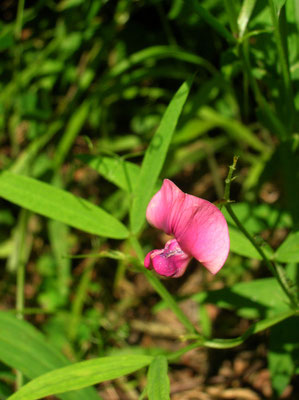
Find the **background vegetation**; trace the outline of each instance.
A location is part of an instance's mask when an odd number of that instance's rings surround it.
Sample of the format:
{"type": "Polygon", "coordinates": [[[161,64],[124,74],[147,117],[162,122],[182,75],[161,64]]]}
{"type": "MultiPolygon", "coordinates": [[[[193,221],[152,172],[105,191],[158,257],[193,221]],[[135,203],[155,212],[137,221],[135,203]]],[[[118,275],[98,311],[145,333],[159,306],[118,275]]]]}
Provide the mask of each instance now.
{"type": "Polygon", "coordinates": [[[67,372],[59,372],[47,392],[37,391],[46,386],[42,380],[18,399],[32,399],[72,389],[80,390],[59,396],[64,399],[130,399],[146,398],[155,399],[173,399],[212,399],[216,398],[261,399],[275,396],[294,399],[298,390],[298,318],[261,256],[223,208],[230,227],[231,253],[221,272],[214,278],[194,261],[182,279],[161,281],[139,265],[144,253],[163,244],[167,238],[145,224],[144,207],[163,178],[171,178],[183,191],[214,201],[223,198],[225,178],[234,155],[240,155],[235,178],[231,185],[231,197],[235,213],[268,258],[276,261],[295,298],[298,292],[299,232],[299,161],[298,157],[299,129],[299,6],[297,0],[188,0],[68,0],[56,1],[2,0],[0,6],[0,168],[0,219],[1,295],[0,330],[0,399],[5,399],[24,384],[42,374],[71,363],[113,355],[119,358],[100,365],[86,364],[85,385],[102,384],[85,389],[76,374],[71,376],[78,386],[68,386],[67,372]],[[84,201],[74,204],[61,189],[98,205],[115,218],[109,219],[95,210],[94,218],[85,221],[84,201]],[[127,229],[116,220],[123,221],[135,235],[128,239],[127,229]],[[60,390],[58,381],[61,376],[66,379],[60,390]],[[217,336],[232,342],[212,341],[217,336]],[[263,331],[245,341],[251,333],[263,331]],[[92,367],[100,374],[95,379],[92,367]],[[151,363],[148,373],[143,367],[151,363]]]}

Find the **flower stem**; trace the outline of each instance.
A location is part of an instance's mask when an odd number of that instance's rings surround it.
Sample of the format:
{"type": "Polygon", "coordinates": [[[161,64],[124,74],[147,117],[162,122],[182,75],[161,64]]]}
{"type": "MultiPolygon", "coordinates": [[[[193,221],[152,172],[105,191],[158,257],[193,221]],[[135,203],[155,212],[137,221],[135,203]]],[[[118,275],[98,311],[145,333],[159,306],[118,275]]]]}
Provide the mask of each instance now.
{"type": "MultiPolygon", "coordinates": [[[[264,319],[252,324],[242,335],[234,338],[226,338],[224,339],[220,338],[208,339],[194,336],[193,339],[196,341],[182,348],[175,352],[168,355],[167,358],[170,362],[174,361],[189,351],[201,347],[205,347],[217,349],[224,349],[233,348],[238,346],[245,342],[249,337],[255,334],[271,327],[299,313],[295,310],[288,310],[268,318],[264,319]]],[[[189,340],[191,337],[189,334],[189,340]]]]}
{"type": "Polygon", "coordinates": [[[293,293],[292,284],[289,279],[285,274],[285,272],[283,268],[272,261],[271,262],[262,249],[256,241],[250,234],[243,225],[238,218],[234,212],[231,206],[230,193],[230,186],[232,181],[234,180],[233,173],[235,171],[238,158],[236,155],[233,160],[233,164],[229,168],[228,176],[225,181],[226,185],[224,194],[225,206],[229,214],[237,226],[244,235],[251,243],[260,255],[264,261],[267,267],[279,283],[281,287],[285,293],[288,297],[293,307],[298,308],[298,300],[295,293],[293,293]]]}
{"type": "Polygon", "coordinates": [[[199,335],[194,326],[178,305],[176,300],[168,291],[159,279],[155,275],[152,271],[150,271],[144,267],[144,253],[139,241],[135,235],[131,235],[129,239],[130,242],[137,255],[139,263],[137,267],[145,276],[151,285],[164,301],[167,306],[171,309],[178,319],[184,326],[189,333],[196,334],[196,336],[200,336],[199,335]]]}

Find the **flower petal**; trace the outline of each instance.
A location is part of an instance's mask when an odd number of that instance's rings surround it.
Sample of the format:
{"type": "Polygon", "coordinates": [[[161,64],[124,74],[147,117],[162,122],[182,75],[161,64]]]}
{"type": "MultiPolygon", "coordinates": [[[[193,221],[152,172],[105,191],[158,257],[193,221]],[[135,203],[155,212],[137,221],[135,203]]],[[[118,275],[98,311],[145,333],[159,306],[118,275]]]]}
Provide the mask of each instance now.
{"type": "Polygon", "coordinates": [[[203,264],[211,273],[215,274],[221,269],[227,258],[229,251],[230,243],[227,223],[222,213],[216,206],[209,202],[191,195],[186,194],[180,220],[173,233],[181,247],[186,253],[191,255],[203,264]]]}
{"type": "Polygon", "coordinates": [[[150,251],[145,258],[144,264],[146,268],[153,269],[159,274],[163,276],[170,277],[178,277],[182,275],[185,271],[188,264],[191,259],[191,257],[182,251],[178,243],[174,238],[166,243],[164,249],[150,251]]]}
{"type": "Polygon", "coordinates": [[[165,179],[161,188],[153,197],[148,205],[146,213],[146,217],[149,223],[155,227],[162,230],[169,235],[173,233],[173,229],[177,219],[179,212],[180,208],[184,201],[185,195],[171,180],[165,179]]]}
{"type": "Polygon", "coordinates": [[[188,194],[183,193],[174,183],[169,180],[164,180],[162,187],[153,197],[148,206],[146,215],[149,223],[165,232],[174,236],[182,250],[187,254],[194,257],[204,265],[211,273],[215,274],[220,270],[227,258],[230,244],[227,223],[221,211],[214,205],[207,201],[188,194]]]}

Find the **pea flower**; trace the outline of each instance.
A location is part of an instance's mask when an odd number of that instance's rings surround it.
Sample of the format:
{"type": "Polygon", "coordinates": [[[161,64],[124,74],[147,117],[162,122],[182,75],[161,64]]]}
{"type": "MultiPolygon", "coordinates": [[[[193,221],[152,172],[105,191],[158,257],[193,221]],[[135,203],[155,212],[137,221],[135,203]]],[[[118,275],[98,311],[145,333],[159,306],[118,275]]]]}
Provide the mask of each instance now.
{"type": "Polygon", "coordinates": [[[146,217],[149,223],[155,227],[174,237],[166,243],[164,249],[154,250],[150,251],[145,258],[144,264],[146,268],[155,270],[158,274],[168,277],[180,277],[185,271],[190,260],[194,257],[214,275],[221,269],[227,258],[230,244],[227,223],[221,211],[214,205],[208,201],[182,192],[172,181],[165,179],[161,188],[152,198],[147,208],[146,217]]]}

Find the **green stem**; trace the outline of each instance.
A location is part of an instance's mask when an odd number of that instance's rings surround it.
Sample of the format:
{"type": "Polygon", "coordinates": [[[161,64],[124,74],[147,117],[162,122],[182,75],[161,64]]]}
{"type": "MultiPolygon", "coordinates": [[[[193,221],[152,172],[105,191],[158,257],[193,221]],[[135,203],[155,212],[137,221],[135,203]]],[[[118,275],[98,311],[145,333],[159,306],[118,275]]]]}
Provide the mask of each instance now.
{"type": "Polygon", "coordinates": [[[229,170],[228,175],[225,181],[225,185],[224,198],[228,203],[230,200],[230,189],[231,183],[233,180],[233,174],[236,169],[236,165],[239,157],[238,156],[234,156],[233,161],[233,163],[230,167],[229,165],[229,170]]]}
{"type": "Polygon", "coordinates": [[[281,69],[282,77],[284,85],[285,94],[286,114],[285,116],[286,122],[290,125],[289,128],[290,132],[293,118],[289,115],[293,116],[294,107],[293,106],[293,94],[292,85],[288,63],[287,56],[283,44],[281,33],[280,31],[278,18],[276,12],[275,6],[273,0],[268,0],[268,4],[269,4],[272,21],[274,28],[274,34],[277,51],[278,56],[281,69]]]}
{"type": "Polygon", "coordinates": [[[297,314],[296,310],[288,310],[274,316],[257,322],[251,325],[244,333],[244,334],[235,338],[225,339],[220,338],[208,339],[199,338],[193,337],[196,341],[177,351],[167,356],[167,358],[170,362],[175,360],[179,358],[184,354],[196,348],[203,347],[218,349],[224,349],[233,348],[238,346],[245,342],[251,335],[255,334],[271,327],[297,314]]]}
{"type": "Polygon", "coordinates": [[[238,337],[230,339],[217,339],[219,338],[205,340],[203,344],[206,347],[219,349],[223,349],[232,348],[238,346],[248,339],[252,335],[262,331],[281,322],[286,319],[296,314],[296,310],[289,310],[284,312],[283,312],[274,316],[257,322],[253,324],[246,330],[244,334],[238,337]]]}
{"type": "Polygon", "coordinates": [[[244,227],[237,217],[229,203],[225,204],[225,205],[228,212],[237,226],[244,235],[252,244],[258,252],[264,261],[266,265],[270,271],[275,277],[278,281],[283,290],[289,298],[292,304],[296,307],[296,301],[293,297],[291,289],[282,277],[280,273],[278,272],[278,268],[275,263],[270,261],[262,249],[244,227]]]}
{"type": "Polygon", "coordinates": [[[234,156],[233,164],[229,167],[228,175],[225,181],[226,185],[224,194],[225,206],[228,212],[236,225],[244,235],[251,243],[260,255],[264,261],[266,265],[270,271],[277,280],[293,306],[296,308],[298,307],[298,302],[295,295],[293,293],[292,289],[289,284],[288,279],[284,275],[284,271],[278,266],[273,262],[270,261],[262,249],[255,240],[246,229],[237,217],[232,208],[230,202],[230,187],[231,183],[234,179],[233,174],[236,168],[238,157],[234,156]]]}
{"type": "Polygon", "coordinates": [[[144,253],[141,245],[139,241],[136,236],[132,235],[131,235],[129,239],[130,242],[132,247],[135,251],[137,255],[138,261],[139,261],[141,265],[143,265],[144,259],[144,253]]]}
{"type": "Polygon", "coordinates": [[[174,361],[178,359],[183,355],[188,352],[192,350],[203,346],[204,341],[200,340],[185,346],[187,347],[182,348],[179,350],[167,356],[168,361],[174,361]]]}
{"type": "Polygon", "coordinates": [[[198,334],[193,324],[183,312],[172,295],[168,291],[162,283],[154,274],[152,271],[150,271],[144,267],[144,253],[142,248],[136,236],[131,235],[129,240],[137,255],[139,263],[137,267],[140,272],[144,273],[144,274],[151,285],[177,317],[179,321],[183,324],[188,332],[198,335],[198,334]]]}

